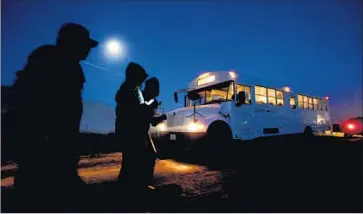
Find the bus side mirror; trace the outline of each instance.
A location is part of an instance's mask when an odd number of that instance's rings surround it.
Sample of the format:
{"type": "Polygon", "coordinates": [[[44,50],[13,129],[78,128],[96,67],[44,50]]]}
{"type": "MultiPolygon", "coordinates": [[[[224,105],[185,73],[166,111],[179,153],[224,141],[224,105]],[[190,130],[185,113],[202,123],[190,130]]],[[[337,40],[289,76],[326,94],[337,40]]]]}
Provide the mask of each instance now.
{"type": "Polygon", "coordinates": [[[240,91],[237,95],[237,101],[236,106],[240,106],[246,103],[246,93],[244,91],[240,91]]]}
{"type": "Polygon", "coordinates": [[[174,92],[174,100],[177,104],[178,102],[178,92],[174,92]]]}

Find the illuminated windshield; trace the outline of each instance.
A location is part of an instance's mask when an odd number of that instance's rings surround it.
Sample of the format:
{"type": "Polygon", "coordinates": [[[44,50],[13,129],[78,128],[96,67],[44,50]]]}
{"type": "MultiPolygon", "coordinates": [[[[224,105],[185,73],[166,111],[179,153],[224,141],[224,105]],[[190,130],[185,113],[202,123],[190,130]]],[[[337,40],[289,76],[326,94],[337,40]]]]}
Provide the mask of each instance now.
{"type": "MultiPolygon", "coordinates": [[[[226,82],[214,85],[204,88],[193,91],[191,92],[197,92],[201,97],[201,99],[195,101],[196,105],[203,105],[207,104],[224,102],[233,100],[233,96],[234,92],[233,87],[233,82],[231,81],[227,81],[229,82],[226,82]]],[[[193,105],[193,101],[189,100],[187,95],[186,100],[186,106],[191,106],[193,105]]],[[[190,91],[189,94],[191,93],[190,91]]]]}

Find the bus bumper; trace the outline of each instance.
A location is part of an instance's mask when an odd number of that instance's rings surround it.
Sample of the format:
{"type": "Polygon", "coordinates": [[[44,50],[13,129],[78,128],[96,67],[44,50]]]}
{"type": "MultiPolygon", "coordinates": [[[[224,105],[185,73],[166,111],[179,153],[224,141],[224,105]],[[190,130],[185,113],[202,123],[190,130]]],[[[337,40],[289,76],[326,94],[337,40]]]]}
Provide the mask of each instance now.
{"type": "Polygon", "coordinates": [[[200,143],[206,134],[207,133],[189,133],[171,132],[167,132],[169,133],[165,133],[159,134],[161,133],[151,135],[154,142],[157,150],[182,149],[191,149],[200,143]]]}

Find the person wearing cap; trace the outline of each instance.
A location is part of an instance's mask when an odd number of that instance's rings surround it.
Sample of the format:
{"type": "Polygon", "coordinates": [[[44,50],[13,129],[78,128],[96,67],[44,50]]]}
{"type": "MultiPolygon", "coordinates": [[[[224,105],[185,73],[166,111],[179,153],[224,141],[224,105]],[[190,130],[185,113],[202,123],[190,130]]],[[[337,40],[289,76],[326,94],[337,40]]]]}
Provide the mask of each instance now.
{"type": "Polygon", "coordinates": [[[97,46],[98,42],[90,38],[89,31],[83,26],[73,23],[64,23],[59,30],[55,45],[43,45],[34,50],[28,57],[27,63],[21,71],[17,72],[17,76],[14,84],[16,97],[16,125],[19,133],[17,143],[19,154],[16,159],[19,167],[18,173],[15,178],[15,186],[20,193],[23,211],[49,212],[56,211],[63,212],[72,207],[71,201],[75,201],[70,195],[76,195],[74,191],[83,184],[78,176],[77,169],[78,160],[77,153],[77,143],[83,106],[82,99],[82,91],[85,80],[84,74],[79,62],[86,59],[91,49],[97,46]]]}

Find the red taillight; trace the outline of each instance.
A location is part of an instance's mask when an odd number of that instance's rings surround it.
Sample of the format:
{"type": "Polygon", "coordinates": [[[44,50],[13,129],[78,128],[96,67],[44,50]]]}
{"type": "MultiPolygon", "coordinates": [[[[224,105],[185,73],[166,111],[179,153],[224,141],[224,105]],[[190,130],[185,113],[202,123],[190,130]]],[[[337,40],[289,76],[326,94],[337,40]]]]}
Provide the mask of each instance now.
{"type": "Polygon", "coordinates": [[[346,128],[350,130],[354,130],[356,126],[354,125],[356,124],[348,123],[346,126],[346,128]]]}

